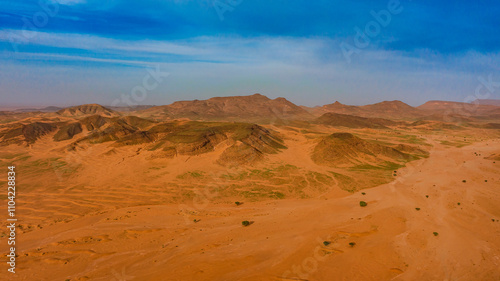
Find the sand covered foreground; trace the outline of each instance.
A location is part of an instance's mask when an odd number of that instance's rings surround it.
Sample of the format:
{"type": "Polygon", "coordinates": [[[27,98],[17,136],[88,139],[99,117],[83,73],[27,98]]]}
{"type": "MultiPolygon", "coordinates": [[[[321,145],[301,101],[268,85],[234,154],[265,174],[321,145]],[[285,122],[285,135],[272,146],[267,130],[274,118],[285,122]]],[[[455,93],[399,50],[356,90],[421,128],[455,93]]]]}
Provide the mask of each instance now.
{"type": "MultiPolygon", "coordinates": [[[[482,157],[498,152],[499,140],[490,140],[459,148],[447,147],[428,139],[434,145],[429,158],[416,161],[397,171],[397,179],[393,182],[346,196],[324,199],[284,200],[245,203],[237,207],[234,203],[212,203],[208,200],[189,205],[160,205],[128,207],[85,215],[66,223],[52,225],[19,235],[18,273],[14,276],[2,271],[1,276],[10,280],[451,280],[500,280],[500,204],[500,164],[482,157]],[[240,225],[243,220],[253,221],[247,228],[240,225]],[[366,207],[359,207],[360,200],[368,202],[366,207]]],[[[6,251],[5,245],[1,245],[1,250],[6,251]]]]}

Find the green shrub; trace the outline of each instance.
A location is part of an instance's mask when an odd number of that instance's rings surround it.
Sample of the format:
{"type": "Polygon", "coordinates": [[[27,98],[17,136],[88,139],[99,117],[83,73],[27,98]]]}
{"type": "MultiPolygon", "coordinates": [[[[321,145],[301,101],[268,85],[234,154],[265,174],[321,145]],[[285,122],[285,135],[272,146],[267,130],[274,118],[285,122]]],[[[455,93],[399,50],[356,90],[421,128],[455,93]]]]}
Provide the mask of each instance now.
{"type": "Polygon", "coordinates": [[[242,225],[245,227],[250,225],[251,223],[248,221],[242,221],[242,225]]]}
{"type": "Polygon", "coordinates": [[[350,242],[349,245],[351,247],[353,247],[357,244],[354,242],[350,242]]]}
{"type": "Polygon", "coordinates": [[[327,246],[331,244],[331,242],[329,241],[325,241],[323,242],[324,246],[327,246]]]}
{"type": "Polygon", "coordinates": [[[433,232],[434,237],[435,236],[438,236],[439,235],[438,232],[433,232]]]}
{"type": "Polygon", "coordinates": [[[418,208],[414,208],[418,211],[421,209],[417,207],[418,208]]]}
{"type": "Polygon", "coordinates": [[[360,201],[359,204],[362,208],[363,207],[367,206],[367,203],[364,201],[360,201]]]}

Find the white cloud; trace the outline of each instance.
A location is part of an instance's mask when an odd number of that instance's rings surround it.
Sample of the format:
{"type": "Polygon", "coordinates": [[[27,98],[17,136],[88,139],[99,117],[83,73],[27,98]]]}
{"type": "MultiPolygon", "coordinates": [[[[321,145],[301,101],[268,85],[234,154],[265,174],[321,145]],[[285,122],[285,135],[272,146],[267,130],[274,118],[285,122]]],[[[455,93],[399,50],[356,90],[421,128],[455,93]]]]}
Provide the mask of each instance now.
{"type": "MultiPolygon", "coordinates": [[[[500,62],[500,53],[486,54],[471,52],[445,56],[424,50],[408,52],[376,49],[364,49],[348,64],[342,54],[337,41],[325,38],[258,37],[254,38],[238,37],[201,37],[182,40],[148,40],[130,41],[90,35],[38,32],[30,35],[30,39],[18,46],[21,52],[14,54],[7,70],[17,65],[20,73],[35,66],[44,70],[32,72],[31,76],[43,76],[40,81],[52,81],[52,69],[64,65],[71,65],[63,80],[74,80],[79,93],[86,93],[90,84],[100,85],[111,94],[118,94],[116,88],[129,82],[131,77],[120,74],[129,71],[139,71],[138,79],[142,78],[141,69],[157,64],[172,74],[171,79],[157,90],[171,95],[170,101],[179,99],[202,98],[221,95],[263,93],[272,97],[284,96],[302,104],[311,105],[324,104],[338,100],[342,102],[356,104],[398,99],[417,105],[431,99],[461,99],[474,91],[479,75],[486,76],[492,73],[498,73],[500,62]],[[95,84],[77,80],[80,76],[80,73],[95,73],[95,84]],[[107,77],[110,68],[116,71],[117,83],[108,85],[103,77],[107,77]],[[42,48],[43,52],[33,51],[33,47],[43,46],[55,48],[42,48]],[[125,70],[122,65],[136,66],[125,70]],[[85,62],[96,62],[101,64],[89,64],[85,62]],[[113,67],[102,67],[103,63],[113,67]]],[[[0,76],[0,84],[12,85],[4,87],[18,93],[33,91],[22,83],[15,84],[16,77],[2,79],[0,76]]],[[[22,37],[22,30],[0,30],[0,41],[9,42],[9,35],[14,34],[22,37]]],[[[59,92],[59,87],[46,84],[40,87],[40,92],[59,92]]],[[[161,104],[167,101],[160,96],[151,102],[161,104]]],[[[71,91],[60,88],[60,92],[69,96],[74,95],[71,91]]],[[[91,91],[98,92],[103,90],[93,85],[91,91]]]]}
{"type": "Polygon", "coordinates": [[[62,5],[74,5],[86,3],[86,0],[52,0],[52,2],[54,2],[58,3],[62,5]]]}
{"type": "Polygon", "coordinates": [[[289,38],[281,37],[277,38],[265,37],[251,38],[229,37],[201,37],[184,40],[175,40],[167,41],[149,40],[129,41],[89,35],[59,33],[31,32],[27,35],[21,30],[0,30],[0,41],[9,42],[10,37],[27,38],[16,41],[22,51],[22,45],[34,45],[90,51],[96,54],[114,54],[124,56],[153,56],[158,57],[171,55],[180,56],[187,60],[195,60],[237,63],[255,63],[271,61],[282,61],[292,64],[298,63],[303,64],[315,63],[319,59],[317,53],[328,46],[328,42],[321,38],[310,39],[304,38],[289,38]]]}

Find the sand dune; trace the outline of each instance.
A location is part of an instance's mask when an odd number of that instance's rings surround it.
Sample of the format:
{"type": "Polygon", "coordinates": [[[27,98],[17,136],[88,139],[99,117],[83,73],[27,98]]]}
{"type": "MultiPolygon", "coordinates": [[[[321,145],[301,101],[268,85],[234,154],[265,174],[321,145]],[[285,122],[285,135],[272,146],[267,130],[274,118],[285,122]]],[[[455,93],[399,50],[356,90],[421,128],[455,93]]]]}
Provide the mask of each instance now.
{"type": "MultiPolygon", "coordinates": [[[[478,143],[474,147],[448,148],[436,144],[429,158],[420,160],[398,171],[398,179],[391,183],[367,190],[364,196],[360,192],[327,199],[269,201],[248,203],[238,206],[231,202],[209,203],[203,206],[187,205],[157,205],[133,206],[85,214],[69,222],[51,225],[22,234],[21,271],[16,280],[114,280],[223,280],[329,280],[333,276],[338,280],[498,280],[500,260],[499,224],[500,210],[497,205],[500,196],[498,175],[500,168],[491,161],[475,156],[475,152],[485,154],[493,151],[497,140],[478,143]],[[241,226],[242,219],[256,222],[248,227],[241,226]],[[367,201],[368,207],[359,207],[359,200],[367,201]]],[[[138,190],[131,190],[131,194],[104,192],[102,198],[94,188],[91,204],[105,204],[117,198],[137,198],[142,193],[138,190]]],[[[69,199],[57,204],[71,204],[69,199]]]]}
{"type": "MultiPolygon", "coordinates": [[[[1,126],[0,163],[5,166],[15,163],[18,175],[18,273],[14,276],[0,271],[0,280],[135,280],[466,280],[500,280],[500,206],[500,165],[499,161],[500,133],[496,128],[484,128],[489,122],[474,121],[481,126],[435,121],[400,121],[375,128],[330,126],[302,120],[276,122],[261,124],[225,122],[158,121],[129,116],[108,117],[99,115],[58,117],[47,115],[12,120],[1,126]]],[[[7,252],[7,243],[0,243],[0,250],[7,252]]],[[[0,236],[7,237],[5,227],[0,236]]]]}

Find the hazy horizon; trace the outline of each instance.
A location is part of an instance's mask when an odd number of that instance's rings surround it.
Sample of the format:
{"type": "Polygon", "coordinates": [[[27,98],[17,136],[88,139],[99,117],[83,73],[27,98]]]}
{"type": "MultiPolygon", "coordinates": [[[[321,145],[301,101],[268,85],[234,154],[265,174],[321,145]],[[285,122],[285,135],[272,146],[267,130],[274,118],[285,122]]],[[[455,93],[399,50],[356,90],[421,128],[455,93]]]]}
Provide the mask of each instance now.
{"type": "MultiPolygon", "coordinates": [[[[12,105],[0,104],[0,111],[5,110],[13,110],[20,109],[18,110],[27,109],[42,109],[48,107],[59,107],[64,108],[83,105],[85,104],[60,104],[55,103],[51,104],[42,104],[20,105],[12,105]]],[[[365,104],[348,104],[343,102],[339,100],[335,100],[328,103],[327,104],[331,104],[335,102],[339,102],[345,105],[360,106],[368,105],[373,103],[365,104]]],[[[140,106],[161,106],[170,104],[172,103],[167,103],[163,104],[140,104],[131,106],[131,107],[140,106]]],[[[438,101],[436,100],[430,100],[425,102],[421,104],[414,105],[407,103],[403,100],[388,100],[391,101],[400,101],[409,105],[413,107],[417,107],[426,103],[430,101],[438,101]]],[[[306,106],[306,105],[295,103],[294,101],[290,100],[285,97],[277,97],[273,98],[263,94],[261,94],[271,99],[280,98],[284,98],[295,104],[299,106],[306,106]]],[[[91,102],[86,104],[97,104],[101,105],[105,107],[113,107],[113,104],[103,104],[95,103],[91,102]]],[[[319,105],[307,106],[312,108],[316,107],[320,107],[326,104],[317,104],[319,105]]],[[[127,105],[122,105],[118,104],[117,107],[127,107],[127,105]]],[[[448,102],[465,102],[463,101],[455,101],[445,100],[448,102]]],[[[487,99],[490,100],[500,101],[500,99],[487,99]]],[[[172,102],[181,101],[189,101],[187,100],[177,100],[172,102]]],[[[376,103],[385,102],[386,100],[382,101],[374,102],[376,103]]],[[[472,103],[475,101],[467,101],[467,103],[472,103]]],[[[248,94],[250,95],[240,95],[243,96],[249,96],[254,94],[248,94]]],[[[219,96],[222,97],[232,97],[230,96],[219,96]]],[[[259,94],[261,93],[254,93],[259,94]]]]}
{"type": "MultiPolygon", "coordinates": [[[[89,0],[66,0],[38,2],[2,0],[0,39],[1,52],[0,77],[1,104],[5,106],[64,106],[92,103],[109,105],[122,96],[146,92],[138,104],[167,104],[179,100],[206,99],[216,96],[248,95],[259,92],[271,98],[284,97],[297,104],[311,106],[327,104],[337,100],[345,104],[357,105],[370,104],[386,100],[400,100],[415,107],[430,100],[467,101],[486,80],[497,84],[500,61],[500,37],[499,2],[472,3],[465,1],[359,1],[355,3],[337,1],[270,3],[266,1],[231,1],[230,5],[220,1],[109,1],[105,3],[89,0]],[[148,79],[154,73],[156,79],[148,79]]],[[[480,98],[499,98],[498,91],[486,91],[482,89],[480,98]]]]}
{"type": "Polygon", "coordinates": [[[283,280],[500,280],[500,1],[360,0],[355,1],[171,0],[64,0],[14,1],[0,0],[0,160],[3,172],[4,220],[0,246],[5,261],[0,280],[149,280],[225,280],[230,281],[283,280]]]}

